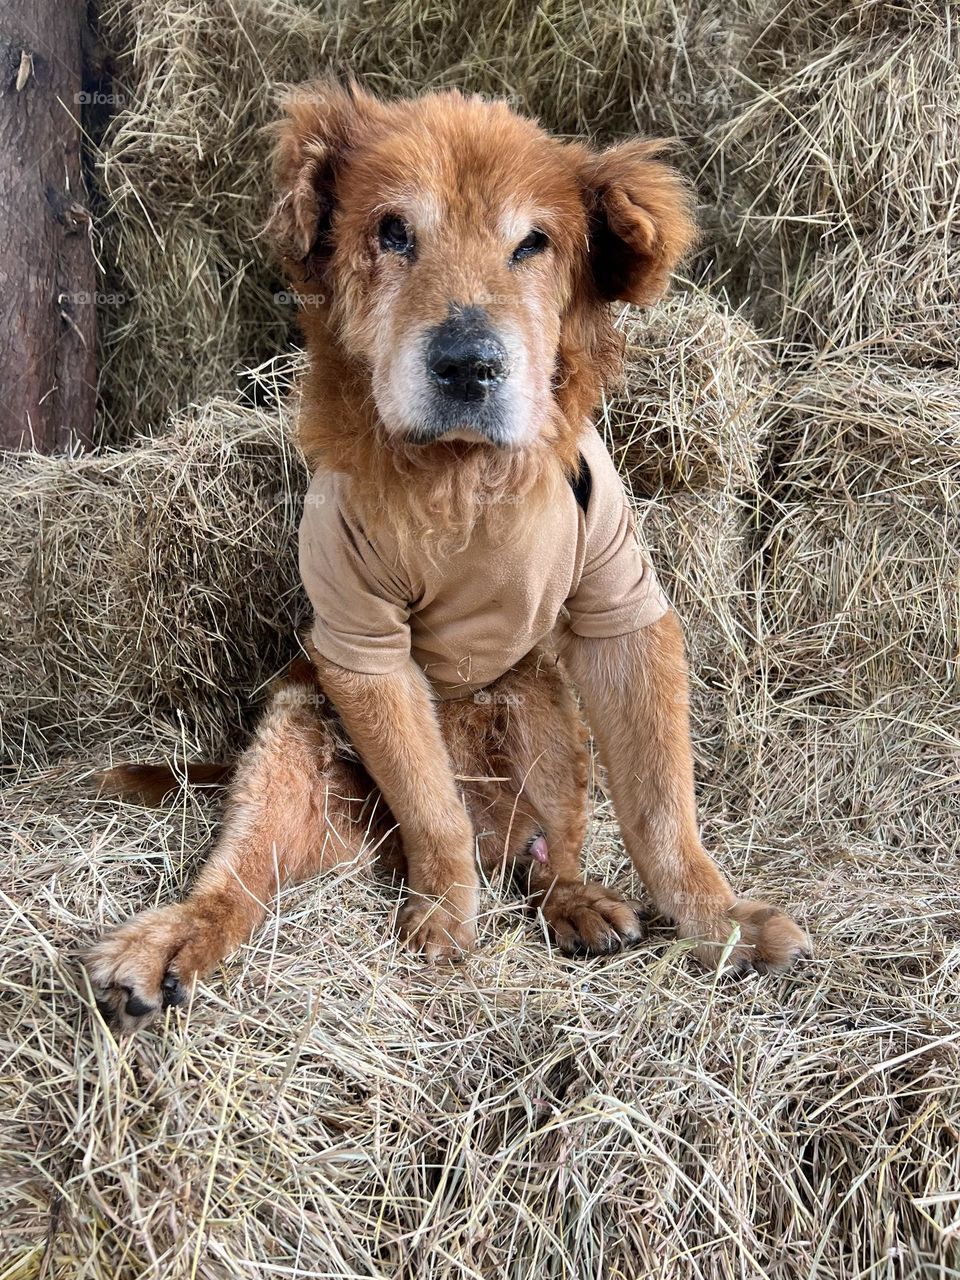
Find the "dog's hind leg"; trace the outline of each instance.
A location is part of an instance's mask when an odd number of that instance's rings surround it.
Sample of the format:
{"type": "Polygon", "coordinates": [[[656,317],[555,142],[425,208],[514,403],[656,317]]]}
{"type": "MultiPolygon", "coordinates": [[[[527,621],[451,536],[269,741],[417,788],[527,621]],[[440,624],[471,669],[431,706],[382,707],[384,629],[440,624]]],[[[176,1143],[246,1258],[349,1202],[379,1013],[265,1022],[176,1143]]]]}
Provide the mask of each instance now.
{"type": "Polygon", "coordinates": [[[331,719],[319,702],[317,685],[311,680],[289,679],[275,693],[248,749],[237,764],[228,797],[225,819],[215,847],[185,902],[142,914],[107,933],[87,954],[86,965],[102,1014],[117,1027],[130,1031],[150,1021],[166,1005],[182,1003],[196,979],[205,977],[224,957],[249,938],[264,918],[279,887],[368,855],[394,839],[383,803],[363,769],[346,756],[331,719]]]}
{"type": "MultiPolygon", "coordinates": [[[[480,709],[488,718],[487,738],[495,743],[482,754],[475,749],[479,736],[475,726],[465,735],[463,725],[477,719],[477,710],[458,713],[458,703],[448,708],[445,734],[459,769],[484,769],[501,779],[495,801],[488,803],[486,817],[487,835],[479,840],[481,859],[488,869],[505,860],[527,879],[532,904],[539,908],[559,948],[574,955],[617,950],[642,936],[636,913],[615,890],[582,878],[581,858],[588,813],[588,768],[587,733],[569,685],[551,655],[536,650],[481,695],[480,709]],[[463,747],[472,747],[472,760],[463,747]]],[[[474,812],[478,832],[484,827],[474,812]]]]}

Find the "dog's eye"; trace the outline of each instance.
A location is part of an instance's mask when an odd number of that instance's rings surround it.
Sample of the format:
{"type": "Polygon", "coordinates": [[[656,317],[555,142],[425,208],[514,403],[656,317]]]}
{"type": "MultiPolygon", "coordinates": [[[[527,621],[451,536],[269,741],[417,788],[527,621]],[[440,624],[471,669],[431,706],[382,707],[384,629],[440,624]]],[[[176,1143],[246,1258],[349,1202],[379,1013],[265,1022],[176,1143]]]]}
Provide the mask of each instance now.
{"type": "Polygon", "coordinates": [[[538,229],[532,229],[515,248],[512,255],[512,262],[518,262],[542,252],[546,248],[548,241],[546,235],[538,229]]]}
{"type": "Polygon", "coordinates": [[[405,256],[412,253],[414,245],[412,229],[400,218],[394,214],[384,218],[380,224],[378,232],[380,248],[385,251],[397,253],[405,256]]]}

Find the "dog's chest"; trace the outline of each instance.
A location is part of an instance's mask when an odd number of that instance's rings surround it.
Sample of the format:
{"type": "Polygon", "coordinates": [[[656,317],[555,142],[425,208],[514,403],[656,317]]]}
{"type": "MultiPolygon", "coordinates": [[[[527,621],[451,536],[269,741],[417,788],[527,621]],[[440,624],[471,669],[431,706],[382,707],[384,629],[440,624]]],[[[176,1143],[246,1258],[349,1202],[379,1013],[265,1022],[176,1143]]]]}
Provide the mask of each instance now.
{"type": "Polygon", "coordinates": [[[518,510],[516,520],[492,519],[480,521],[466,546],[428,568],[423,575],[423,593],[414,603],[410,621],[413,656],[444,697],[460,697],[493,682],[550,634],[579,579],[584,557],[584,528],[572,491],[567,487],[535,515],[518,510]]]}

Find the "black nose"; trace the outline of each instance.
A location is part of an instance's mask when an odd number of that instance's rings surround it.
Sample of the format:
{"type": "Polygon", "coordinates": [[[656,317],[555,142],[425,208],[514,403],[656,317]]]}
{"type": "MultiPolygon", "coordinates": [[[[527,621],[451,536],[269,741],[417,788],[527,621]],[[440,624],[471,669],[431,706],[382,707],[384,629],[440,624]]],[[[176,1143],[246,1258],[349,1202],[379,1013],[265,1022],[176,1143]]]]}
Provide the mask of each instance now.
{"type": "Polygon", "coordinates": [[[447,320],[435,330],[427,351],[427,365],[431,376],[446,397],[463,402],[481,401],[504,380],[507,372],[507,351],[484,321],[468,311],[447,320]]]}

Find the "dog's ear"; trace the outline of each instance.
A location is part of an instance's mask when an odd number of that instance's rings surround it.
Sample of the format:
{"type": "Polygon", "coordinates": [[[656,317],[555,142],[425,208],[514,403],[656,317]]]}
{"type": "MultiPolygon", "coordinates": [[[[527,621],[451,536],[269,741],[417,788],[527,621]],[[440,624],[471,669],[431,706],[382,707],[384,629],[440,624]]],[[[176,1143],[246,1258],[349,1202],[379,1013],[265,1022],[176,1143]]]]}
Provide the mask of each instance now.
{"type": "Polygon", "coordinates": [[[300,264],[322,251],[333,210],[337,167],[381,109],[381,104],[353,81],[343,85],[332,80],[292,88],[279,99],[285,117],[271,128],[274,134],[273,164],[275,199],[264,231],[276,258],[289,265],[300,264]]]}
{"type": "Polygon", "coordinates": [[[583,156],[581,171],[589,225],[589,263],[596,290],[602,299],[625,301],[644,306],[654,303],[666,292],[671,275],[696,241],[692,191],[676,170],[657,158],[667,144],[655,141],[635,140],[583,156]]]}

